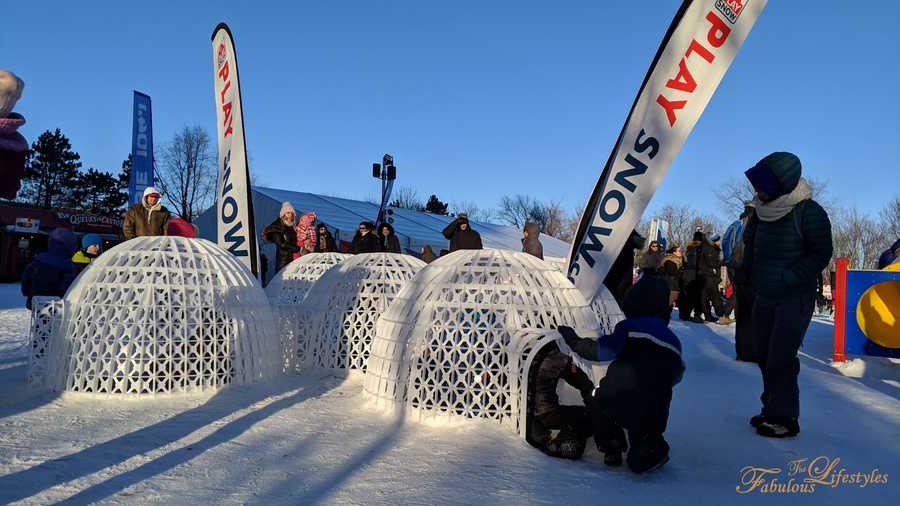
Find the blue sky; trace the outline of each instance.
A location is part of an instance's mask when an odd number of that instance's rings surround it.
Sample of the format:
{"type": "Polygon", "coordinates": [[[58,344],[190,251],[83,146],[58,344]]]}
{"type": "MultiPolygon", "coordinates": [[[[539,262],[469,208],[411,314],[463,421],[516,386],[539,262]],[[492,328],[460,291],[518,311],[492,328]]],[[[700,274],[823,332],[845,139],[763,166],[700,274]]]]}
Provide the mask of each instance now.
{"type": "MultiPolygon", "coordinates": [[[[69,136],[85,166],[117,171],[130,150],[132,89],[152,95],[156,148],[184,124],[200,124],[215,133],[210,33],[219,20],[228,22],[236,39],[251,171],[267,186],[361,198],[378,193],[369,167],[386,152],[395,155],[399,184],[450,201],[470,200],[492,208],[502,195],[519,193],[560,201],[571,210],[583,204],[592,190],[654,53],[680,1],[656,0],[649,2],[609,1],[557,2],[375,2],[10,2],[4,6],[4,27],[0,32],[0,66],[13,70],[26,81],[25,95],[17,108],[29,121],[22,132],[32,141],[44,130],[59,127],[69,136]]],[[[767,7],[650,204],[650,210],[667,202],[687,203],[707,212],[719,212],[712,190],[774,150],[790,150],[800,155],[806,174],[828,181],[831,193],[842,202],[872,213],[900,191],[900,104],[895,87],[900,75],[900,2],[872,2],[862,9],[851,2],[772,1],[767,7]]]]}

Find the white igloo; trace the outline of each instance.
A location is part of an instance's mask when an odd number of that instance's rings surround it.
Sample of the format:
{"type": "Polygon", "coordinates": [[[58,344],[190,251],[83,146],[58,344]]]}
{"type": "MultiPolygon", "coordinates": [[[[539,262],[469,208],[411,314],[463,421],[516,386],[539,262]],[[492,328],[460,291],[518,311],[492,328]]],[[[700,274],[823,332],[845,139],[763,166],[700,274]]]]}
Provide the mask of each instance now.
{"type": "Polygon", "coordinates": [[[386,310],[405,284],[417,274],[426,264],[413,256],[391,253],[367,253],[355,255],[326,271],[312,286],[303,302],[297,323],[298,329],[295,347],[299,368],[364,369],[374,335],[376,321],[386,310]]]}
{"type": "Polygon", "coordinates": [[[266,288],[266,293],[273,304],[298,304],[304,299],[308,291],[321,275],[334,265],[352,256],[342,253],[333,253],[309,253],[293,261],[276,274],[266,288]]]}
{"type": "Polygon", "coordinates": [[[279,374],[280,351],[270,305],[259,283],[235,257],[208,240],[179,237],[141,237],[121,243],[103,254],[81,273],[62,299],[36,306],[32,336],[34,353],[31,379],[54,390],[100,394],[147,395],[186,392],[219,388],[229,384],[245,383],[279,374]]]}
{"type": "MultiPolygon", "coordinates": [[[[376,407],[406,414],[415,419],[449,421],[465,418],[486,419],[506,423],[516,420],[520,367],[511,363],[511,357],[531,353],[528,343],[515,342],[513,336],[525,329],[551,329],[564,324],[588,335],[611,329],[601,323],[586,300],[568,279],[552,265],[525,253],[491,250],[457,251],[432,262],[401,293],[379,321],[366,371],[364,390],[376,407]]],[[[542,340],[540,330],[527,334],[542,340]]]]}

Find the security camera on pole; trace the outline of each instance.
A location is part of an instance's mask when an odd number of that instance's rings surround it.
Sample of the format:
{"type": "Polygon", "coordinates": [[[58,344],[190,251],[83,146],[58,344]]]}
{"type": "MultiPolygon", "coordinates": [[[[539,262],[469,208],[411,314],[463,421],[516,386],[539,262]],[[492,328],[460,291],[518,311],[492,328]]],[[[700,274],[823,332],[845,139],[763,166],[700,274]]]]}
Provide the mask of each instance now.
{"type": "MultiPolygon", "coordinates": [[[[393,157],[386,153],[383,157],[382,164],[374,163],[372,167],[372,173],[373,177],[380,179],[382,183],[381,201],[377,217],[375,223],[380,224],[384,222],[385,216],[385,209],[389,200],[396,177],[396,168],[393,162],[393,157]]],[[[393,222],[393,218],[388,218],[389,223],[393,222]]],[[[393,214],[391,211],[387,214],[393,214]]]]}

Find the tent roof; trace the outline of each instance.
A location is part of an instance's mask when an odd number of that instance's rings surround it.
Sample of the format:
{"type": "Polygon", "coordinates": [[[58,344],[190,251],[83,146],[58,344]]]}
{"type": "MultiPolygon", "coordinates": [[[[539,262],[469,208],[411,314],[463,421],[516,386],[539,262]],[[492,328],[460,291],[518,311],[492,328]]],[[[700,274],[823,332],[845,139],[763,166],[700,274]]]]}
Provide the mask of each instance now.
{"type": "MultiPolygon", "coordinates": [[[[309,193],[254,186],[253,190],[260,195],[279,202],[289,201],[298,212],[315,211],[319,221],[352,234],[360,221],[374,221],[378,213],[378,205],[368,202],[309,193]]],[[[406,209],[390,207],[393,212],[393,225],[398,235],[410,237],[414,244],[446,245],[447,241],[442,234],[443,228],[452,221],[453,217],[406,209]]],[[[489,248],[519,251],[521,247],[521,231],[514,227],[470,220],[472,227],[480,233],[485,247],[489,248]]],[[[567,257],[570,248],[569,244],[558,239],[542,234],[541,239],[546,257],[567,257]]]]}

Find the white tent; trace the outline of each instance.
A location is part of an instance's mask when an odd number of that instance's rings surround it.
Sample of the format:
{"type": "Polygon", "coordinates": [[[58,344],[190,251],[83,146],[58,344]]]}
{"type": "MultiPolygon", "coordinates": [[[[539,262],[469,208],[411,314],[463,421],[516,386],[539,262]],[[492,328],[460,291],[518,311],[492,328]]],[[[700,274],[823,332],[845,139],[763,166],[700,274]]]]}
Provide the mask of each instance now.
{"type": "MultiPolygon", "coordinates": [[[[374,221],[378,213],[378,205],[368,202],[303,192],[290,191],[256,186],[252,190],[255,228],[258,237],[263,228],[276,219],[282,202],[290,202],[300,214],[309,211],[317,212],[319,222],[326,223],[337,241],[351,242],[360,221],[374,221]]],[[[419,256],[424,245],[430,245],[436,254],[448,247],[448,242],[442,235],[443,228],[452,221],[454,217],[391,207],[391,219],[404,252],[419,256]]],[[[521,251],[522,231],[514,227],[470,220],[472,227],[480,233],[485,248],[502,250],[521,251]]],[[[199,228],[199,236],[213,241],[217,241],[215,206],[200,215],[194,222],[199,228]]],[[[563,241],[542,234],[540,238],[546,257],[567,257],[571,245],[563,241]]],[[[269,278],[275,274],[271,271],[274,261],[274,245],[260,240],[261,252],[268,257],[270,269],[269,278]]]]}

